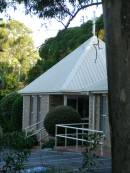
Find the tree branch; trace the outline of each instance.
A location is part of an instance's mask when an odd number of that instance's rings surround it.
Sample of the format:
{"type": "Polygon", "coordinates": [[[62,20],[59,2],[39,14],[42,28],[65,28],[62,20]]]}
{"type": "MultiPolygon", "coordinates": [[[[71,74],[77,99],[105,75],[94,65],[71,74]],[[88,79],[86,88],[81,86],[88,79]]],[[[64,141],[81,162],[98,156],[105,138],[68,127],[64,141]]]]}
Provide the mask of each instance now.
{"type": "Polygon", "coordinates": [[[56,1],[56,3],[60,6],[63,11],[72,17],[73,16],[70,12],[70,11],[64,8],[62,4],[56,1]]]}
{"type": "Polygon", "coordinates": [[[65,29],[66,27],[66,26],[62,21],[55,17],[56,21],[60,23],[64,26],[65,29]]]}
{"type": "Polygon", "coordinates": [[[93,3],[87,4],[83,6],[82,6],[78,9],[77,10],[70,18],[65,26],[65,29],[69,27],[68,26],[70,25],[70,23],[76,16],[80,11],[91,6],[95,6],[96,5],[97,6],[102,4],[102,2],[95,2],[97,3],[93,3]]]}

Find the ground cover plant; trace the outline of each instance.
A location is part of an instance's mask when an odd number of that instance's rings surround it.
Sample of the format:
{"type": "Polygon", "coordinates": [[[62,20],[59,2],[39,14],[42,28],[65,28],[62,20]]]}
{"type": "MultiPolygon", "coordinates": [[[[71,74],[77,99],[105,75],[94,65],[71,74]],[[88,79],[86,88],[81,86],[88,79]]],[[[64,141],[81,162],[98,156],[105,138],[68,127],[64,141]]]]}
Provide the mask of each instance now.
{"type": "Polygon", "coordinates": [[[24,161],[26,161],[29,156],[30,152],[30,150],[35,143],[36,142],[34,138],[30,137],[31,138],[26,138],[25,134],[22,132],[13,132],[11,133],[6,133],[1,136],[0,137],[0,153],[2,158],[1,158],[4,162],[2,169],[5,173],[13,173],[20,172],[23,168],[24,170],[24,161]]]}

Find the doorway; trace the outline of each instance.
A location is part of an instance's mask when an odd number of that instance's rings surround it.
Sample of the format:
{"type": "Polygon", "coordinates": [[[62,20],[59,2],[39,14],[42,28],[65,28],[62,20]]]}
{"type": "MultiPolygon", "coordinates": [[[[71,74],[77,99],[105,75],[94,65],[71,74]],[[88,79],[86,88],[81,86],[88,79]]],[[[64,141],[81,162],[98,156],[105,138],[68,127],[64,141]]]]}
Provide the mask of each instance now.
{"type": "Polygon", "coordinates": [[[84,122],[88,121],[89,115],[89,96],[67,96],[67,105],[75,109],[81,116],[82,121],[84,122]]]}

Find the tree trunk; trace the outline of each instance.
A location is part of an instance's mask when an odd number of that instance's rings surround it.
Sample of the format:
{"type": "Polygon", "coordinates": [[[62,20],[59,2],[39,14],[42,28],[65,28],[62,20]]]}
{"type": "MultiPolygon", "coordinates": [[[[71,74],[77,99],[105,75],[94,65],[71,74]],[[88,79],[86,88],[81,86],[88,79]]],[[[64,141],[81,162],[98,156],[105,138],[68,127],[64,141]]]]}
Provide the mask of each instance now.
{"type": "Polygon", "coordinates": [[[111,132],[112,150],[112,173],[130,173],[130,0],[104,0],[103,4],[106,36],[107,61],[108,72],[108,76],[109,108],[109,116],[111,132]]]}

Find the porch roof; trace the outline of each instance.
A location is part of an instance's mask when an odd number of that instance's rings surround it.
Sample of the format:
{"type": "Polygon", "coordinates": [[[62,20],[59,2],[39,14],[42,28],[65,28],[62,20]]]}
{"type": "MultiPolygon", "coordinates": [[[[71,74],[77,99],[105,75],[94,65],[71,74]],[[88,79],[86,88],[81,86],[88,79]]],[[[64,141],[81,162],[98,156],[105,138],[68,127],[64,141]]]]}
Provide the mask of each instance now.
{"type": "Polygon", "coordinates": [[[60,61],[47,71],[24,88],[18,92],[22,94],[45,93],[59,93],[70,92],[70,93],[74,91],[77,92],[81,91],[79,92],[100,91],[107,91],[107,78],[106,63],[105,44],[102,40],[98,40],[96,36],[93,36],[72,52],[60,61]]]}

